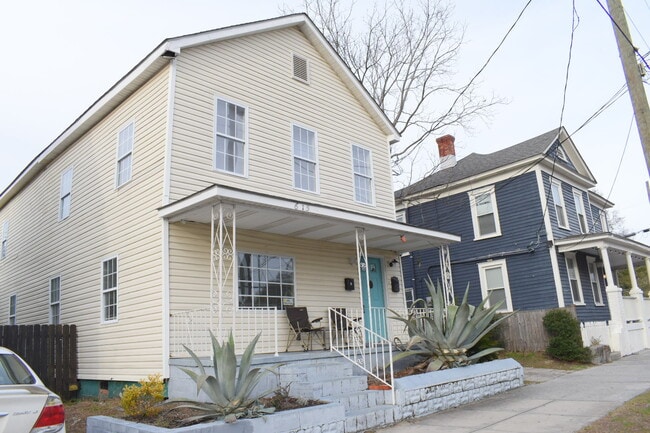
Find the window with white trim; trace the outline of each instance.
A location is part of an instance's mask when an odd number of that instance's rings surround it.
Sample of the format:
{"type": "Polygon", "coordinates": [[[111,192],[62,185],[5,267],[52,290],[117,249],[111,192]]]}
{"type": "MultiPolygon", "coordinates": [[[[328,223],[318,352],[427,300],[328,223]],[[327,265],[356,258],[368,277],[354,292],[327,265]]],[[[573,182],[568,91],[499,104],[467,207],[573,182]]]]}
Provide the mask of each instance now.
{"type": "Polygon", "coordinates": [[[17,299],[17,295],[15,294],[10,296],[9,303],[9,317],[8,324],[10,325],[14,325],[18,322],[16,321],[17,299]]]}
{"type": "Polygon", "coordinates": [[[584,300],[583,295],[577,262],[575,255],[566,253],[565,255],[565,259],[571,293],[573,304],[584,304],[584,300]]]}
{"type": "Polygon", "coordinates": [[[556,181],[552,181],[551,186],[553,201],[557,218],[558,226],[562,228],[569,229],[563,197],[562,188],[561,183],[556,181]]]}
{"type": "Polygon", "coordinates": [[[7,255],[8,251],[8,239],[9,225],[9,221],[4,221],[3,225],[2,226],[2,233],[0,243],[0,259],[4,259],[7,255]]]}
{"type": "Polygon", "coordinates": [[[354,144],[352,146],[352,157],[354,181],[354,193],[355,201],[365,204],[374,204],[374,185],[372,169],[372,160],[370,150],[354,144]]]}
{"type": "Polygon", "coordinates": [[[73,171],[72,167],[64,172],[61,176],[60,187],[60,199],[59,220],[66,219],[70,215],[71,205],[71,193],[72,185],[73,171]]]}
{"type": "Polygon", "coordinates": [[[61,281],[60,277],[55,277],[50,280],[49,300],[50,310],[50,324],[60,324],[60,310],[61,288],[61,281]]]}
{"type": "Polygon", "coordinates": [[[499,302],[503,302],[498,311],[499,312],[509,312],[513,311],[507,268],[505,259],[500,260],[495,260],[478,264],[480,282],[483,299],[489,297],[486,306],[494,305],[499,302]]]}
{"type": "Polygon", "coordinates": [[[116,187],[118,188],[126,183],[131,179],[132,173],[132,158],[134,139],[134,123],[132,122],[127,125],[119,132],[118,137],[117,163],[116,172],[116,187]]]}
{"type": "Polygon", "coordinates": [[[216,104],[216,118],[215,169],[220,171],[245,176],[247,145],[247,111],[246,107],[221,99],[217,99],[216,104]]]}
{"type": "Polygon", "coordinates": [[[605,210],[599,210],[599,216],[601,223],[601,231],[604,232],[609,232],[609,225],[607,217],[607,214],[605,210]]]}
{"type": "Polygon", "coordinates": [[[284,310],[286,306],[293,306],[295,302],[295,278],[294,259],[289,257],[239,252],[238,257],[238,308],[263,308],[274,307],[278,310],[284,310]]]}
{"type": "Polygon", "coordinates": [[[584,234],[584,233],[588,233],[588,228],[585,210],[582,192],[578,190],[573,190],[573,196],[575,204],[577,216],[580,228],[580,232],[584,234]]]}
{"type": "Polygon", "coordinates": [[[494,185],[490,187],[468,192],[472,217],[474,232],[474,236],[475,240],[493,237],[501,235],[495,190],[494,185]]]}
{"type": "Polygon", "coordinates": [[[593,257],[589,257],[587,260],[588,267],[591,286],[594,301],[595,305],[599,306],[603,306],[604,304],[601,289],[599,277],[598,267],[593,257]]]}
{"type": "Polygon", "coordinates": [[[404,289],[405,300],[407,308],[411,308],[413,305],[415,301],[415,296],[413,287],[409,287],[404,289]]]}
{"type": "Polygon", "coordinates": [[[292,126],[293,154],[294,187],[305,191],[314,192],[318,192],[318,177],[317,154],[317,137],[314,131],[295,125],[292,126]]]}
{"type": "Polygon", "coordinates": [[[118,261],[117,257],[113,257],[102,262],[102,321],[107,322],[116,321],[118,318],[118,261]]]}

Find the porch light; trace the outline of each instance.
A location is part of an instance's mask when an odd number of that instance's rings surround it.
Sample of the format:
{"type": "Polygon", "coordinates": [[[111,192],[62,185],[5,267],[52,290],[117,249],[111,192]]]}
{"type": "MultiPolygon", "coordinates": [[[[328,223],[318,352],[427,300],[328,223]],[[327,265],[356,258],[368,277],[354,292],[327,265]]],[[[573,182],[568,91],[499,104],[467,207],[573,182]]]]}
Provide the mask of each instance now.
{"type": "Polygon", "coordinates": [[[389,266],[392,267],[397,264],[399,263],[398,259],[394,258],[393,260],[389,262],[389,266]]]}
{"type": "Polygon", "coordinates": [[[400,240],[402,243],[406,243],[407,241],[406,237],[403,233],[401,236],[400,234],[400,240]]]}

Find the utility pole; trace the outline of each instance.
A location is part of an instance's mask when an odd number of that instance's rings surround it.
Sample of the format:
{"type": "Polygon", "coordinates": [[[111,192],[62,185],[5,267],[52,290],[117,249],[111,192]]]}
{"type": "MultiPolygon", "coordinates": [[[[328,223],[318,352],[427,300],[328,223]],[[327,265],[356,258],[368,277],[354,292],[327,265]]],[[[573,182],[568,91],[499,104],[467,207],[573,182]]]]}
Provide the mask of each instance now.
{"type": "MultiPolygon", "coordinates": [[[[638,130],[645,157],[649,177],[650,175],[650,110],[642,79],[640,66],[636,58],[636,50],[632,43],[623,7],[620,0],[607,0],[608,7],[613,23],[613,27],[626,80],[632,104],[638,130]]],[[[646,186],[649,192],[649,201],[650,199],[650,182],[646,181],[646,186]]]]}

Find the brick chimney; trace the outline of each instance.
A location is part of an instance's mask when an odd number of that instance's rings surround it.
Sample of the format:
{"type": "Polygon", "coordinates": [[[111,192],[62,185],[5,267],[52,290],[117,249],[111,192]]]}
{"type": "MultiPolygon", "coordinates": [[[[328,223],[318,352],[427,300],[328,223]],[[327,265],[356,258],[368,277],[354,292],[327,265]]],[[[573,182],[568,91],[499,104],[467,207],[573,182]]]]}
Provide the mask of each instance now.
{"type": "Polygon", "coordinates": [[[453,167],[456,165],[455,142],[455,137],[451,135],[447,134],[436,139],[438,145],[440,161],[439,170],[453,167]]]}

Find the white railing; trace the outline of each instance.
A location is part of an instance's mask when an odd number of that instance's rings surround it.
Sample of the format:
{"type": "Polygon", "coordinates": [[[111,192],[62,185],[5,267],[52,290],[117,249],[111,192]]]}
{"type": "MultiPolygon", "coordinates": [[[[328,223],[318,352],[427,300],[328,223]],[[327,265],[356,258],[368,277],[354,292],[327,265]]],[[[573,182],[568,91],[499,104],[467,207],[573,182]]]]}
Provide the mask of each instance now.
{"type": "Polygon", "coordinates": [[[610,332],[608,324],[606,321],[600,321],[596,322],[582,322],[581,325],[582,340],[585,345],[590,345],[594,342],[598,342],[598,344],[611,345],[610,340],[610,332]]]}
{"type": "Polygon", "coordinates": [[[224,309],[222,315],[224,323],[220,326],[217,315],[211,312],[210,307],[172,313],[170,319],[170,357],[185,357],[189,356],[184,347],[187,346],[199,356],[212,356],[212,345],[210,335],[210,330],[220,342],[226,340],[232,328],[236,354],[242,354],[249,343],[258,333],[262,333],[256,347],[255,353],[269,353],[278,354],[278,337],[277,312],[275,307],[261,308],[252,308],[224,309]]]}
{"type": "Polygon", "coordinates": [[[363,326],[360,316],[350,316],[348,312],[344,315],[340,308],[329,308],[329,326],[330,348],[352,362],[379,382],[390,388],[393,405],[395,401],[395,393],[393,385],[394,378],[392,352],[393,348],[391,342],[377,333],[363,326]]]}

